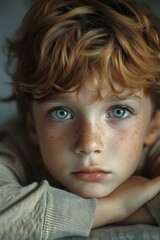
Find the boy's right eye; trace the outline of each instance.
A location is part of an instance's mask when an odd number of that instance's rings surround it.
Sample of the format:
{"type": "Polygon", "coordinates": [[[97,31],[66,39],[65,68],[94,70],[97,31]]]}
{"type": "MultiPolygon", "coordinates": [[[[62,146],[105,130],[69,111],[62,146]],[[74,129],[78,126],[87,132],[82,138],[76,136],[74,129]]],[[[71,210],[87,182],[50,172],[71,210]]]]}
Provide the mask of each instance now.
{"type": "Polygon", "coordinates": [[[49,112],[49,116],[53,119],[55,120],[62,121],[68,120],[73,118],[73,117],[72,113],[68,110],[64,108],[54,108],[56,109],[51,109],[49,112]]]}

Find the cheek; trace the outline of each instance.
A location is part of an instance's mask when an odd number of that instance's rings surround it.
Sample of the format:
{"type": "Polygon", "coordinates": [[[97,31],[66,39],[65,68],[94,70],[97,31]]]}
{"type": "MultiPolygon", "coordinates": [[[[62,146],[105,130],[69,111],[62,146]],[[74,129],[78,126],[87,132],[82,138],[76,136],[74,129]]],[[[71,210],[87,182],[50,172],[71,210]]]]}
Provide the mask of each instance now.
{"type": "Polygon", "coordinates": [[[135,171],[139,164],[141,159],[144,143],[144,138],[145,132],[143,126],[142,128],[142,124],[137,124],[131,128],[127,131],[124,132],[118,136],[118,133],[117,136],[117,140],[116,142],[114,151],[117,153],[115,157],[118,159],[119,159],[119,165],[123,170],[121,171],[128,171],[129,174],[131,174],[135,171]],[[116,150],[117,148],[118,150],[118,151],[116,150]]]}
{"type": "Polygon", "coordinates": [[[62,136],[58,136],[58,137],[51,135],[50,137],[50,134],[47,138],[47,141],[49,146],[53,146],[55,151],[58,149],[61,149],[64,145],[64,137],[62,136]]]}
{"type": "Polygon", "coordinates": [[[63,148],[65,148],[65,145],[64,136],[55,136],[53,133],[53,135],[47,132],[44,132],[43,136],[41,138],[40,143],[40,147],[42,154],[46,153],[44,154],[51,157],[49,158],[52,158],[58,154],[56,153],[60,154],[62,151],[63,153],[63,148]]]}
{"type": "Polygon", "coordinates": [[[51,169],[51,172],[54,168],[56,170],[62,166],[64,165],[64,157],[67,153],[67,149],[69,149],[69,143],[68,141],[69,133],[60,133],[56,134],[56,131],[43,131],[41,135],[39,138],[40,151],[42,156],[42,158],[48,170],[51,169]]]}

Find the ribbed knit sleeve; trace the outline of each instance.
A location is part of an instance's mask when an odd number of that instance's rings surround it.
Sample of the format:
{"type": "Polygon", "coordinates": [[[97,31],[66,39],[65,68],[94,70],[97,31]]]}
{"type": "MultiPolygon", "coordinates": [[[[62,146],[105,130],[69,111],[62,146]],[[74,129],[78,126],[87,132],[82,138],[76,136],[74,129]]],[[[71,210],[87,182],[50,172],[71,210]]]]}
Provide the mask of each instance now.
{"type": "Polygon", "coordinates": [[[92,223],[92,220],[94,216],[96,204],[96,200],[94,199],[83,199],[77,196],[70,193],[59,190],[57,195],[56,192],[57,190],[53,189],[49,191],[48,191],[46,211],[44,222],[44,239],[52,239],[52,236],[56,237],[55,238],[67,236],[88,236],[90,232],[92,223]]]}
{"type": "Polygon", "coordinates": [[[160,193],[152,199],[147,203],[147,206],[150,212],[156,221],[159,227],[160,225],[160,193]]]}
{"type": "MultiPolygon", "coordinates": [[[[43,240],[48,240],[60,238],[62,237],[77,236],[87,237],[90,232],[96,207],[96,199],[84,199],[70,193],[50,186],[46,180],[40,183],[36,182],[23,186],[18,182],[13,171],[13,167],[5,166],[5,164],[0,163],[0,239],[3,240],[43,240]]],[[[1,163],[1,156],[0,161],[1,163]]]]}

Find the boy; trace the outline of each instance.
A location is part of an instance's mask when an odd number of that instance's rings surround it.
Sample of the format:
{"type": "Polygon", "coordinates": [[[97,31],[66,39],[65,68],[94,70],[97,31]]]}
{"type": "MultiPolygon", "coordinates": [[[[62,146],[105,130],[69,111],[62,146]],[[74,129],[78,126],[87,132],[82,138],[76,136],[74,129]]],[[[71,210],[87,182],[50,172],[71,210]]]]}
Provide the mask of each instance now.
{"type": "Polygon", "coordinates": [[[160,211],[157,207],[159,202],[160,182],[159,172],[154,171],[160,155],[158,134],[159,130],[160,48],[160,39],[159,20],[145,13],[129,1],[92,0],[41,0],[36,3],[27,14],[13,42],[8,42],[10,64],[14,63],[12,79],[15,98],[22,116],[3,129],[1,133],[0,158],[0,233],[1,239],[55,239],[70,236],[88,236],[91,229],[110,224],[117,224],[144,223],[156,225],[160,225],[160,211]],[[144,162],[149,170],[144,172],[144,177],[140,176],[144,162]]]}

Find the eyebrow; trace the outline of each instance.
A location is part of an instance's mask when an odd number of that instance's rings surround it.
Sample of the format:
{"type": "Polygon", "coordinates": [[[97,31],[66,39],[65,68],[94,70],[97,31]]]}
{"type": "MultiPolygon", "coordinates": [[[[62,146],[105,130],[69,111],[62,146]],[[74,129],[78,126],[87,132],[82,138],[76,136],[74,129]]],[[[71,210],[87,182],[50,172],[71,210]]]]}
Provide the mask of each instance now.
{"type": "Polygon", "coordinates": [[[126,104],[126,102],[130,103],[134,102],[132,103],[139,103],[139,105],[142,100],[141,96],[137,95],[132,95],[134,96],[123,98],[124,97],[120,98],[115,96],[105,97],[104,96],[104,101],[105,101],[110,104],[124,104],[122,103],[126,104]]]}
{"type": "MultiPolygon", "coordinates": [[[[134,101],[139,102],[143,99],[142,98],[138,93],[134,94],[131,96],[130,96],[125,92],[121,94],[120,97],[119,97],[112,93],[104,95],[103,97],[102,95],[102,100],[108,102],[112,103],[117,102],[134,101]]],[[[54,100],[54,102],[63,101],[72,101],[72,94],[68,93],[63,93],[65,94],[62,94],[54,96],[54,95],[49,99],[45,102],[52,103],[54,100]]],[[[97,99],[98,101],[98,98],[97,99]]]]}
{"type": "Polygon", "coordinates": [[[105,91],[105,89],[103,89],[102,92],[102,97],[104,100],[111,101],[120,101],[131,100],[129,99],[138,101],[142,100],[142,93],[140,89],[138,91],[138,89],[134,91],[127,90],[127,89],[123,91],[122,90],[119,94],[114,93],[111,89],[109,91],[105,91]]]}
{"type": "Polygon", "coordinates": [[[122,96],[122,97],[111,96],[108,98],[109,97],[105,98],[103,99],[106,99],[108,101],[115,102],[120,101],[124,102],[123,101],[131,100],[135,101],[139,101],[138,102],[142,100],[142,98],[138,95],[134,95],[130,97],[126,96],[127,97],[122,96]]]}

